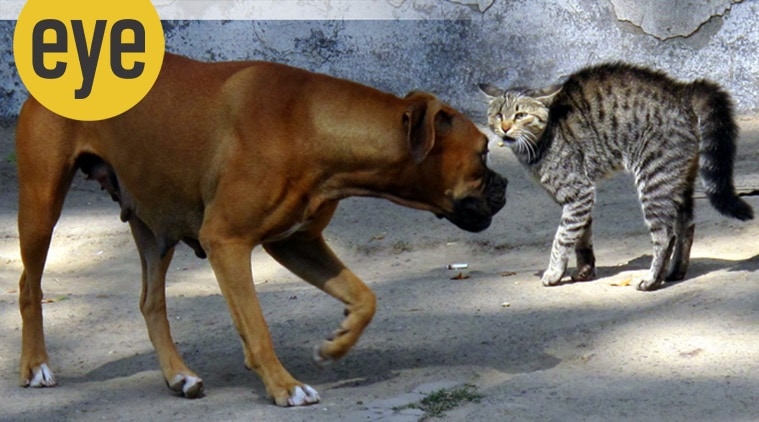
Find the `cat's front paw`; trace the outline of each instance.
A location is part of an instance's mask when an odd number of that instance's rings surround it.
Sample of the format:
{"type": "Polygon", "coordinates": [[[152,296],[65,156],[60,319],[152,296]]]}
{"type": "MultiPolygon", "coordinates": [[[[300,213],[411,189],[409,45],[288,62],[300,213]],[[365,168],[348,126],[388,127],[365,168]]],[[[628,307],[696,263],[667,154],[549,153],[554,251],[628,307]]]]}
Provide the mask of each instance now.
{"type": "Polygon", "coordinates": [[[560,282],[563,275],[563,271],[553,271],[549,269],[545,271],[541,279],[542,284],[545,286],[554,286],[560,282]]]}
{"type": "Polygon", "coordinates": [[[572,281],[589,281],[595,279],[596,275],[595,268],[593,265],[587,265],[587,264],[577,268],[571,275],[572,281]]]}
{"type": "Polygon", "coordinates": [[[640,281],[636,287],[640,291],[652,291],[657,289],[662,286],[664,280],[655,280],[645,279],[640,281]]]}

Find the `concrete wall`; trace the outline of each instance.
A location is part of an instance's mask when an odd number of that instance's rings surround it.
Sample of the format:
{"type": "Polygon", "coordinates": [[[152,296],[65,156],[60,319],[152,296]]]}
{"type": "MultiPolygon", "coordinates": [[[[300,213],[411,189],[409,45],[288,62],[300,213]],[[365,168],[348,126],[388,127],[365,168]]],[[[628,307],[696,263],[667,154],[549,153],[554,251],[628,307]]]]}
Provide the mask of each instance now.
{"type": "MultiPolygon", "coordinates": [[[[477,83],[485,81],[507,86],[513,84],[533,86],[552,83],[583,66],[608,60],[624,60],[661,68],[682,79],[705,77],[721,83],[731,91],[741,114],[759,112],[759,32],[756,28],[759,5],[758,1],[704,0],[569,0],[547,1],[524,0],[377,0],[372,4],[389,12],[381,15],[388,20],[198,20],[164,21],[168,50],[205,60],[248,59],[274,60],[351,79],[401,95],[412,89],[431,90],[453,105],[478,117],[484,112],[484,102],[476,87],[477,83]]],[[[26,95],[15,71],[12,56],[13,21],[0,21],[0,118],[13,118],[26,95]]],[[[310,2],[321,6],[318,11],[299,13],[298,18],[334,17],[335,7],[360,4],[342,0],[310,2]]],[[[160,16],[177,16],[174,10],[180,2],[157,1],[160,16]]],[[[240,17],[232,11],[223,17],[240,17]]],[[[233,2],[251,5],[255,2],[233,2]]]]}

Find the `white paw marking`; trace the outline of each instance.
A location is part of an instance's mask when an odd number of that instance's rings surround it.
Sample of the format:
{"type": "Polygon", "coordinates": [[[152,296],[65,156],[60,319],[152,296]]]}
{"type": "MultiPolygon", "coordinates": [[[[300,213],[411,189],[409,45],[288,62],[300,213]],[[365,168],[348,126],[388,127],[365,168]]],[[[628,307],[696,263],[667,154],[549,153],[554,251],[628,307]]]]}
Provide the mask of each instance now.
{"type": "Polygon", "coordinates": [[[31,380],[29,381],[28,386],[35,387],[54,387],[56,383],[55,377],[52,371],[46,363],[44,363],[39,366],[32,369],[33,376],[31,380]]]}
{"type": "Polygon", "coordinates": [[[172,379],[170,384],[170,388],[175,391],[181,391],[187,397],[197,397],[202,390],[202,379],[198,377],[179,374],[172,379]]]}
{"type": "Polygon", "coordinates": [[[318,403],[320,399],[317,391],[311,387],[307,385],[295,387],[292,396],[288,400],[288,406],[300,406],[318,403]]]}

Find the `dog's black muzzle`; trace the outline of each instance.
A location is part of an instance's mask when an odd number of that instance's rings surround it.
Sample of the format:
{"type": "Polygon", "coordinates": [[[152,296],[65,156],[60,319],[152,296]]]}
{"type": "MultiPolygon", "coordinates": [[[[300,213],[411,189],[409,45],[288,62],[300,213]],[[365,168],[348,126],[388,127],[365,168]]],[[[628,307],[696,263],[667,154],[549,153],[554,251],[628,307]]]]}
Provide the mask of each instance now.
{"type": "Polygon", "coordinates": [[[506,202],[506,191],[508,183],[507,179],[492,171],[488,170],[485,181],[482,195],[464,197],[454,203],[454,209],[452,213],[443,216],[461,229],[473,232],[479,232],[489,227],[495,214],[502,209],[506,202]]]}

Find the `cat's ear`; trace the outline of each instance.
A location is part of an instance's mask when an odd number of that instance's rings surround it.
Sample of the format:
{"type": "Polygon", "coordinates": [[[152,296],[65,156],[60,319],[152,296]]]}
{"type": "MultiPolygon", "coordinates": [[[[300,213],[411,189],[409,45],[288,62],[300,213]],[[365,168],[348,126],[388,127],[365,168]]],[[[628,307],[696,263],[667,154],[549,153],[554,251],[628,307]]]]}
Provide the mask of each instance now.
{"type": "Polygon", "coordinates": [[[547,107],[550,107],[554,100],[557,95],[561,92],[563,85],[559,84],[560,85],[554,85],[537,90],[530,93],[532,97],[536,100],[540,102],[547,107]]]}
{"type": "Polygon", "coordinates": [[[491,99],[499,97],[503,95],[504,90],[497,87],[491,84],[485,83],[480,83],[478,86],[483,93],[491,99]]]}

